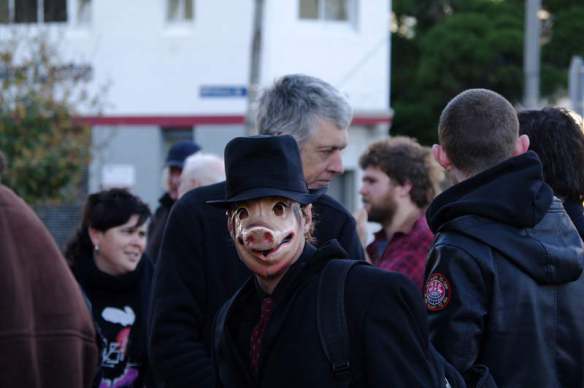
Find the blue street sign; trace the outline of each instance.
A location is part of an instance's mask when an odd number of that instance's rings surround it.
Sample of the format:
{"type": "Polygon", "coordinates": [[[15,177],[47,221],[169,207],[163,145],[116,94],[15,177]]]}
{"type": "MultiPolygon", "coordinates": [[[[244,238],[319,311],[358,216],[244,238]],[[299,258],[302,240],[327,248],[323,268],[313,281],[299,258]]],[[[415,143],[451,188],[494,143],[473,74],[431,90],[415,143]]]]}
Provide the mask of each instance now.
{"type": "Polygon", "coordinates": [[[247,96],[247,87],[243,86],[229,86],[207,85],[201,85],[199,91],[199,96],[202,98],[220,98],[243,97],[247,96]]]}

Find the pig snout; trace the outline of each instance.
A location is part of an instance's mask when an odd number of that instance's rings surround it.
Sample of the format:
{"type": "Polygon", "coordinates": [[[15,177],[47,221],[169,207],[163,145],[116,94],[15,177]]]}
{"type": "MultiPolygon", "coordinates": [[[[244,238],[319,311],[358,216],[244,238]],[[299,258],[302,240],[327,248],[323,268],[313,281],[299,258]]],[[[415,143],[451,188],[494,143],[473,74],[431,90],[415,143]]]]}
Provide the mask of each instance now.
{"type": "Polygon", "coordinates": [[[273,248],[276,242],[276,237],[275,232],[267,228],[262,226],[258,226],[243,231],[240,237],[240,243],[251,249],[260,250],[264,250],[273,248]]]}
{"type": "Polygon", "coordinates": [[[270,244],[270,245],[274,243],[274,235],[269,229],[261,227],[257,227],[248,231],[248,232],[245,236],[244,241],[246,245],[253,245],[260,244],[258,245],[270,244]]]}

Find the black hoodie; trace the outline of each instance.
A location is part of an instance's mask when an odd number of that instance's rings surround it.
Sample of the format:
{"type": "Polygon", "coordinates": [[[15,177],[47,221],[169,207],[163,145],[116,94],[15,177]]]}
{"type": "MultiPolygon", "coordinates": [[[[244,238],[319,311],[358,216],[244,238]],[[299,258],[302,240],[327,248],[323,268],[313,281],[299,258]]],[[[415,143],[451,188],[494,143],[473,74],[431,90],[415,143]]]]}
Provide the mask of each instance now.
{"type": "Polygon", "coordinates": [[[437,197],[427,211],[428,224],[437,235],[429,256],[426,272],[425,302],[430,313],[431,336],[437,348],[464,374],[477,364],[486,364],[500,387],[582,387],[584,383],[584,309],[581,302],[584,297],[584,249],[579,235],[558,199],[553,197],[552,191],[543,181],[541,165],[536,153],[528,152],[504,162],[454,186],[437,197]]]}

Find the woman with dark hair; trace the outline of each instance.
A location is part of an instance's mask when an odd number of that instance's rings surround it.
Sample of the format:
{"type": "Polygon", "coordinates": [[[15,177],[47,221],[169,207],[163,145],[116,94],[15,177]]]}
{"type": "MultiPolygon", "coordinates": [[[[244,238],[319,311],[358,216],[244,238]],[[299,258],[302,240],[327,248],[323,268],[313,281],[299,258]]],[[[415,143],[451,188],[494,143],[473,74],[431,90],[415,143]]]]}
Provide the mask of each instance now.
{"type": "Polygon", "coordinates": [[[584,238],[584,211],[582,204],[584,197],[584,136],[581,118],[564,108],[553,108],[549,107],[541,110],[532,110],[519,112],[520,133],[528,135],[530,142],[529,149],[537,153],[543,165],[544,180],[551,186],[555,194],[562,200],[567,213],[578,230],[580,236],[584,238]]]}
{"type": "Polygon", "coordinates": [[[89,195],[87,200],[81,225],[76,234],[67,247],[65,254],[76,278],[91,303],[95,322],[104,340],[101,358],[101,373],[98,384],[99,388],[138,387],[145,386],[149,371],[146,353],[146,320],[153,269],[150,260],[143,258],[146,242],[147,221],[151,214],[148,206],[137,197],[122,189],[112,189],[89,195]]]}

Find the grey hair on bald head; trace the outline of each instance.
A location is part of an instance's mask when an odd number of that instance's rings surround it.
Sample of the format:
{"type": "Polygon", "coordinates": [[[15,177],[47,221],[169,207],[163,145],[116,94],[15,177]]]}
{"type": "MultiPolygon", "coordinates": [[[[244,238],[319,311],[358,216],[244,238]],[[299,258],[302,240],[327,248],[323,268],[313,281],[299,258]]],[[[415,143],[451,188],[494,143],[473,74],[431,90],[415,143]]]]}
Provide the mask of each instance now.
{"type": "Polygon", "coordinates": [[[202,152],[198,152],[192,155],[191,155],[185,159],[184,167],[181,176],[181,180],[195,179],[203,186],[214,184],[225,180],[225,171],[223,159],[215,155],[202,152]]]}
{"type": "Polygon", "coordinates": [[[346,98],[333,86],[317,78],[300,74],[294,74],[285,76],[277,80],[272,87],[265,90],[259,100],[256,123],[260,134],[271,135],[288,134],[294,137],[300,145],[304,144],[310,137],[321,120],[329,121],[341,130],[347,129],[352,119],[353,112],[346,98]]]}

